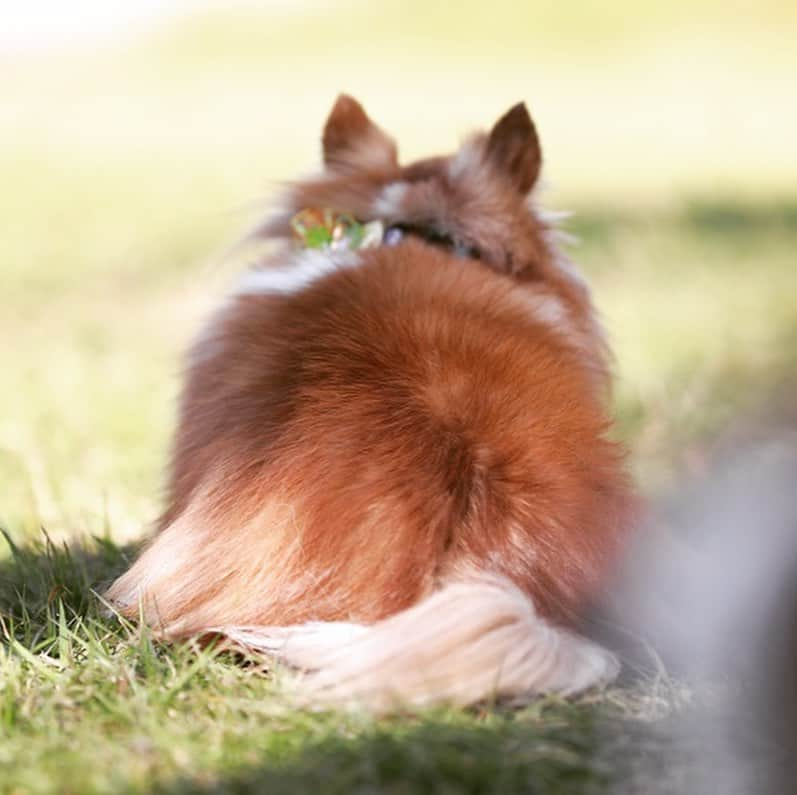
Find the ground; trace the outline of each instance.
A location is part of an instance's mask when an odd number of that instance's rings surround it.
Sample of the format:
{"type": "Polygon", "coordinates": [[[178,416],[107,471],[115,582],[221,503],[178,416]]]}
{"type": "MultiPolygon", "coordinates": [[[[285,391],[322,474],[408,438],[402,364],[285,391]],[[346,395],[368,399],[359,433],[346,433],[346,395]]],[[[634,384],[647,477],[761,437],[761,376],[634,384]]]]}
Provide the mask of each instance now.
{"type": "Polygon", "coordinates": [[[625,37],[598,4],[584,3],[573,20],[552,8],[507,27],[497,15],[483,24],[471,3],[453,21],[430,5],[423,25],[407,23],[405,4],[384,3],[379,15],[353,3],[337,14],[312,11],[297,19],[253,11],[208,13],[102,49],[8,58],[0,125],[0,295],[0,364],[5,377],[0,396],[0,758],[0,793],[201,792],[621,792],[690,792],[687,753],[673,766],[666,728],[702,696],[660,671],[569,703],[547,698],[517,710],[505,704],[376,719],[359,714],[312,713],[291,707],[290,686],[211,649],[162,648],[136,628],[104,616],[96,591],[126,565],[155,514],[179,374],[179,353],[241,263],[223,252],[255,213],[246,200],[269,193],[268,181],[295,175],[313,166],[318,130],[337,90],[352,91],[413,155],[451,146],[469,125],[488,124],[517,99],[527,98],[548,154],[549,205],[575,211],[566,228],[581,240],[570,249],[592,284],[616,356],[615,433],[629,444],[634,475],[654,505],[702,478],[738,419],[782,402],[797,371],[797,200],[793,146],[797,116],[787,97],[794,12],[775,2],[714,24],[724,4],[651,3],[648,16],[623,3],[625,37]],[[435,48],[444,27],[449,31],[444,59],[435,48]]]}

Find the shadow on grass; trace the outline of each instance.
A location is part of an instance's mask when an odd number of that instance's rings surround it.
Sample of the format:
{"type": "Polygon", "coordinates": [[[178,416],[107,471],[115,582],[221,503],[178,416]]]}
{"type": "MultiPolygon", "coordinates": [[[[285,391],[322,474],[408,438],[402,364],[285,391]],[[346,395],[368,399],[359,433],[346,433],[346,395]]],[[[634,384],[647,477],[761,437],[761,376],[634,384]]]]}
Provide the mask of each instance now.
{"type": "MultiPolygon", "coordinates": [[[[394,722],[350,736],[342,734],[305,744],[295,753],[265,759],[244,769],[217,772],[211,777],[185,777],[151,789],[161,795],[255,795],[294,795],[298,793],[397,795],[416,793],[446,793],[468,795],[675,795],[709,792],[715,765],[729,762],[718,751],[714,735],[721,726],[719,714],[713,716],[704,730],[696,731],[690,721],[705,714],[700,711],[650,722],[619,717],[595,706],[564,704],[553,705],[530,719],[526,713],[477,716],[462,725],[427,715],[419,722],[399,729],[394,722]]],[[[764,757],[745,760],[755,771],[755,779],[769,795],[787,795],[774,782],[770,760],[764,757]]],[[[742,782],[723,791],[728,795],[750,795],[742,782]]]]}
{"type": "Polygon", "coordinates": [[[221,773],[210,782],[194,777],[181,779],[152,790],[163,795],[187,795],[191,793],[322,793],[330,795],[349,793],[532,793],[598,793],[607,791],[607,769],[597,756],[596,710],[563,703],[530,718],[525,714],[492,713],[481,716],[437,718],[428,715],[418,721],[406,720],[400,728],[393,722],[350,734],[341,732],[272,759],[265,760],[246,769],[221,773]]]}
{"type": "Polygon", "coordinates": [[[49,635],[52,628],[58,624],[60,610],[65,609],[67,615],[98,619],[101,614],[101,605],[95,594],[125,569],[135,554],[138,545],[131,544],[120,546],[105,538],[92,538],[82,542],[55,544],[43,530],[41,539],[21,545],[17,544],[6,530],[0,527],[0,543],[6,543],[10,549],[10,556],[0,560],[0,616],[6,632],[0,632],[0,643],[8,643],[9,635],[29,649],[49,635]]]}

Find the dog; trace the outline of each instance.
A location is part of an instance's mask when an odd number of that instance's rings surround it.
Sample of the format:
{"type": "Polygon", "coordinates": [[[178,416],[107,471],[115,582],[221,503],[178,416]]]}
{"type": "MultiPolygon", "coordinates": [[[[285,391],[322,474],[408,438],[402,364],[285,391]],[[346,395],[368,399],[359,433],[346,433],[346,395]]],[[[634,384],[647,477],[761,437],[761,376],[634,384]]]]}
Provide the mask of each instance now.
{"type": "Polygon", "coordinates": [[[585,605],[601,591],[638,511],[621,444],[608,438],[609,352],[587,286],[563,252],[555,223],[534,202],[542,161],[537,132],[524,103],[512,107],[488,132],[474,135],[453,155],[399,165],[396,143],[347,95],[338,97],[322,131],[323,173],[290,186],[279,209],[254,234],[277,247],[241,280],[191,348],[174,443],[166,506],[156,535],[131,568],[113,584],[106,596],[122,615],[145,620],[165,640],[218,635],[306,672],[301,684],[311,700],[359,703],[376,709],[444,702],[465,705],[492,698],[522,699],[545,691],[570,694],[610,682],[619,671],[616,656],[576,632],[585,605]]]}

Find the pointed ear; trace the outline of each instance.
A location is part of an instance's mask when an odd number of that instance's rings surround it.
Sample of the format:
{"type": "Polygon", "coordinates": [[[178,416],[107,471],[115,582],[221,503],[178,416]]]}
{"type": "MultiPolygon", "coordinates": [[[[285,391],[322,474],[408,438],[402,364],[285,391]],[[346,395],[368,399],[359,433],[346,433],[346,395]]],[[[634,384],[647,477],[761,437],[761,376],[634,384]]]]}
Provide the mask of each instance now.
{"type": "Polygon", "coordinates": [[[509,179],[519,192],[525,195],[533,187],[539,176],[542,160],[541,150],[535,127],[524,103],[519,103],[511,108],[495,125],[491,131],[486,145],[485,156],[499,172],[509,179]]]}
{"type": "Polygon", "coordinates": [[[331,169],[354,170],[392,168],[398,166],[396,145],[392,138],[371,121],[360,104],[354,98],[342,93],[338,98],[325,124],[323,135],[323,157],[325,165],[331,169]]]}

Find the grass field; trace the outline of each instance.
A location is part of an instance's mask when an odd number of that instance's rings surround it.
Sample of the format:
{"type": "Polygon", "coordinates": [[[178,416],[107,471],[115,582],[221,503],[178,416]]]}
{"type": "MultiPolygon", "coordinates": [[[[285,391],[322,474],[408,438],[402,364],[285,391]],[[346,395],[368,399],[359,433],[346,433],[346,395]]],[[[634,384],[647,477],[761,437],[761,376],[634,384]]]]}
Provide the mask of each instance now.
{"type": "Polygon", "coordinates": [[[201,12],[128,39],[54,52],[0,56],[4,74],[0,121],[0,366],[5,377],[0,394],[0,595],[0,793],[201,792],[689,792],[685,769],[668,763],[660,728],[695,697],[662,675],[568,703],[546,698],[523,709],[444,710],[386,720],[294,710],[286,687],[211,651],[161,648],[138,630],[102,617],[94,591],[123,567],[158,510],[161,473],[173,417],[182,348],[242,263],[225,260],[224,248],[251,222],[273,183],[314,167],[320,126],[337,91],[353,92],[412,156],[454,146],[464,131],[489,124],[512,103],[525,97],[538,123],[547,157],[548,205],[576,211],[568,226],[582,241],[571,252],[589,277],[616,353],[618,435],[628,442],[640,488],[654,499],[668,495],[683,478],[700,481],[720,441],[740,417],[789,396],[797,371],[797,109],[793,97],[795,12],[792,4],[769,1],[729,11],[725,2],[603,4],[507,3],[451,5],[391,2],[308,5],[301,15],[243,5],[201,12]]]}

